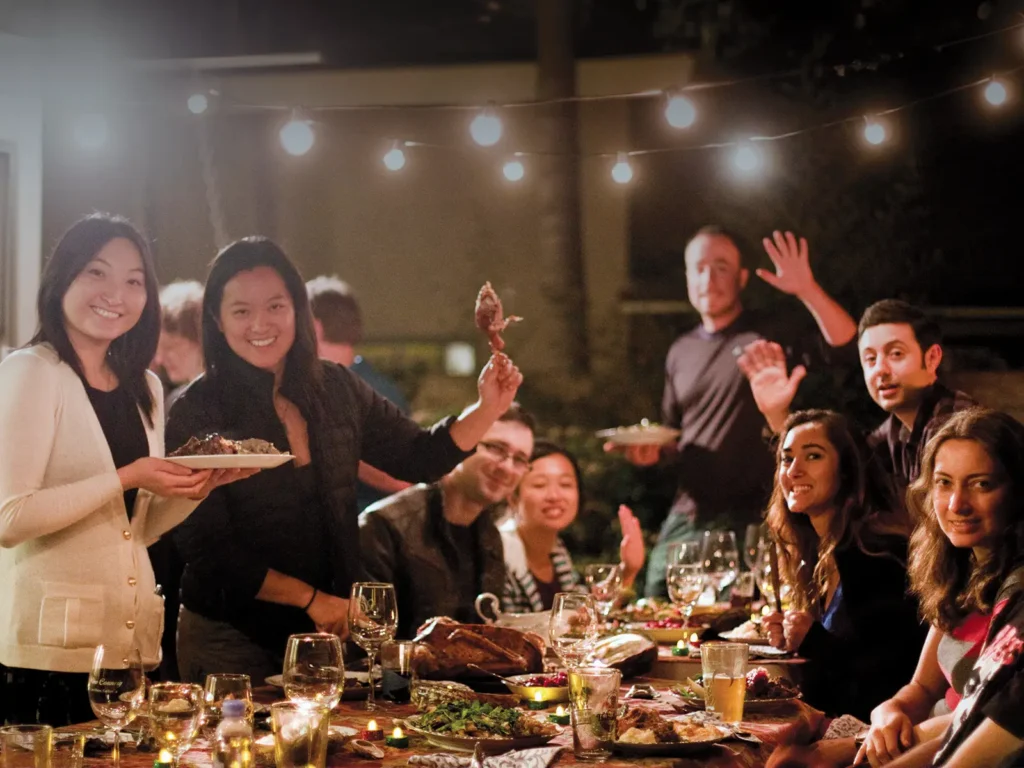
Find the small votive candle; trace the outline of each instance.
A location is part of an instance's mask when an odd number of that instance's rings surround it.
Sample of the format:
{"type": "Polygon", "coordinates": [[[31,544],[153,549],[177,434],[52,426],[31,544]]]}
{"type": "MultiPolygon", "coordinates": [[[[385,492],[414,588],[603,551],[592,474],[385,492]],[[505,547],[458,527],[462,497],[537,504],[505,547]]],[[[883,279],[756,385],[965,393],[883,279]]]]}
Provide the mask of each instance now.
{"type": "Polygon", "coordinates": [[[154,763],[154,768],[171,768],[173,765],[173,754],[169,751],[163,748],[159,753],[158,758],[154,763]]]}
{"type": "Polygon", "coordinates": [[[400,727],[396,726],[393,730],[391,735],[385,738],[385,742],[387,746],[398,748],[408,748],[409,744],[409,738],[404,733],[400,727]]]}
{"type": "Polygon", "coordinates": [[[690,636],[688,645],[689,653],[692,655],[700,654],[699,653],[700,644],[697,633],[692,633],[690,636]]]}
{"type": "Polygon", "coordinates": [[[689,650],[684,640],[680,639],[671,650],[672,656],[677,657],[689,657],[689,650]]]}
{"type": "Polygon", "coordinates": [[[371,719],[367,724],[366,728],[362,731],[361,738],[370,741],[379,741],[384,739],[384,734],[382,729],[377,724],[375,720],[371,719]]]}
{"type": "Polygon", "coordinates": [[[541,692],[537,691],[533,700],[528,702],[529,710],[542,710],[547,708],[547,703],[543,700],[541,692]]]}
{"type": "Polygon", "coordinates": [[[570,716],[565,710],[563,706],[559,705],[554,714],[548,716],[549,721],[559,725],[568,725],[570,722],[570,716]]]}

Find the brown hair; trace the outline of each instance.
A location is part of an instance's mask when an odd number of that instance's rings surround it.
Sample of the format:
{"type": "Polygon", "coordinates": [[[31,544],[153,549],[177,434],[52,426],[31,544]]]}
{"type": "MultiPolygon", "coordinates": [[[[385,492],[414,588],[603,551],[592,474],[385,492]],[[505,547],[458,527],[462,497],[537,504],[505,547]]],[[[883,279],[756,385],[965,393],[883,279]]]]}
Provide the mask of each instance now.
{"type": "Polygon", "coordinates": [[[306,286],[313,315],[322,325],[324,337],[329,343],[355,345],[361,343],[363,336],[363,325],[360,307],[349,285],[337,277],[320,276],[307,282],[306,286]]]}
{"type": "Polygon", "coordinates": [[[166,333],[176,334],[197,345],[201,345],[202,313],[203,296],[204,290],[203,285],[197,281],[176,281],[165,286],[160,290],[161,320],[161,330],[166,333]]]}
{"type": "Polygon", "coordinates": [[[1024,427],[1011,416],[994,410],[976,407],[954,414],[926,445],[920,473],[907,492],[907,505],[918,523],[911,539],[909,570],[912,590],[919,598],[923,616],[928,622],[945,631],[950,631],[972,612],[991,612],[1000,585],[1024,554],[1024,495],[1020,486],[1024,473],[1024,427]],[[972,550],[955,548],[939,526],[932,499],[933,476],[937,454],[942,445],[949,440],[971,440],[977,442],[997,465],[999,471],[1010,485],[1006,514],[1005,534],[999,537],[991,557],[979,562],[972,550]]]}
{"type": "Polygon", "coordinates": [[[777,473],[766,517],[769,528],[779,544],[779,565],[781,574],[794,590],[797,607],[817,614],[826,591],[828,577],[835,569],[835,550],[853,544],[866,554],[880,556],[887,553],[871,549],[880,537],[909,537],[910,525],[900,506],[894,503],[887,486],[867,460],[867,451],[860,434],[842,414],[826,410],[807,410],[792,414],[785,423],[777,449],[777,467],[782,463],[784,438],[790,430],[805,424],[821,424],[838,454],[839,483],[834,502],[836,512],[827,535],[819,540],[808,516],[790,512],[777,473]]]}

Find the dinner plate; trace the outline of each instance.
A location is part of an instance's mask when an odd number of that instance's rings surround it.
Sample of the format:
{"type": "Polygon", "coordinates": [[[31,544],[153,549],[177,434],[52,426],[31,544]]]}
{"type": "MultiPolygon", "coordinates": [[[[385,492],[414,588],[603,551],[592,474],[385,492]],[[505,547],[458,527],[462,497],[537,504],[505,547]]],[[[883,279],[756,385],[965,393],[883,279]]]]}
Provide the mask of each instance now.
{"type": "Polygon", "coordinates": [[[730,737],[730,731],[724,728],[717,728],[718,736],[710,739],[659,744],[639,744],[625,743],[618,741],[607,743],[606,747],[615,753],[630,757],[683,756],[700,752],[710,748],[730,737]]]}
{"type": "Polygon", "coordinates": [[[442,748],[465,752],[473,752],[478,744],[483,752],[490,754],[496,754],[512,750],[543,746],[561,734],[561,728],[555,727],[555,731],[550,735],[541,735],[513,738],[482,738],[460,737],[451,735],[435,733],[418,727],[416,716],[404,720],[404,726],[407,731],[427,739],[429,743],[442,748]]]}
{"type": "Polygon", "coordinates": [[[768,646],[768,638],[764,637],[737,637],[728,631],[726,632],[720,632],[718,636],[723,640],[738,643],[745,643],[754,646],[768,646]]]}
{"type": "Polygon", "coordinates": [[[506,683],[507,688],[514,694],[527,701],[536,701],[538,692],[540,696],[540,701],[550,703],[558,703],[569,702],[569,691],[568,686],[529,686],[515,683],[521,683],[542,675],[532,674],[525,674],[505,678],[510,682],[506,683]]]}
{"type": "Polygon", "coordinates": [[[695,634],[699,637],[703,634],[705,627],[701,626],[682,628],[646,628],[643,623],[629,625],[629,631],[646,635],[659,644],[674,644],[681,640],[688,641],[691,635],[695,634]]]}
{"type": "Polygon", "coordinates": [[[664,445],[672,442],[678,438],[681,433],[680,430],[653,424],[646,424],[642,422],[636,425],[619,427],[598,431],[595,436],[605,439],[614,444],[625,446],[636,445],[664,445]]]}
{"type": "Polygon", "coordinates": [[[192,469],[268,469],[275,468],[295,458],[290,454],[218,454],[216,455],[201,455],[166,457],[167,461],[192,469]]]}
{"type": "MultiPolygon", "coordinates": [[[[348,685],[344,687],[342,695],[342,700],[362,700],[368,698],[369,693],[369,689],[367,685],[368,676],[366,672],[356,672],[346,671],[345,676],[346,680],[356,680],[363,685],[355,686],[348,685]]],[[[275,674],[264,679],[267,684],[280,689],[284,688],[282,674],[275,674]]],[[[376,690],[379,692],[381,690],[379,674],[377,677],[377,683],[376,690]]]]}

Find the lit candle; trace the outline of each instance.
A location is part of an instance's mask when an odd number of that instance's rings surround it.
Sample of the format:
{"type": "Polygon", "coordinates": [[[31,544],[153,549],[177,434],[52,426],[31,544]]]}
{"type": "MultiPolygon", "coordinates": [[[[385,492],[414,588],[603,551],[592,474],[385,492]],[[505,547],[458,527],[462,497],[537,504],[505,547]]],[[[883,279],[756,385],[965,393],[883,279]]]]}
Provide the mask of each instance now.
{"type": "Polygon", "coordinates": [[[531,710],[541,710],[546,708],[546,703],[543,699],[542,693],[540,691],[536,691],[533,700],[528,702],[528,705],[531,710]]]}
{"type": "Polygon", "coordinates": [[[407,748],[409,745],[409,739],[400,727],[396,726],[391,735],[386,737],[385,742],[387,746],[398,748],[407,748]]]}
{"type": "Polygon", "coordinates": [[[680,639],[675,646],[671,649],[672,656],[679,657],[685,657],[689,656],[689,651],[684,640],[680,639]]]}
{"type": "Polygon", "coordinates": [[[384,736],[383,731],[377,724],[375,720],[371,719],[367,724],[366,728],[362,733],[361,738],[370,741],[376,741],[383,740],[384,736]]]}
{"type": "Polygon", "coordinates": [[[768,604],[767,603],[762,607],[761,612],[761,616],[766,616],[773,612],[772,611],[772,610],[768,604]]]}
{"type": "Polygon", "coordinates": [[[174,759],[172,753],[165,749],[161,749],[159,753],[158,758],[154,763],[154,768],[172,768],[174,759]]]}
{"type": "Polygon", "coordinates": [[[569,715],[562,705],[557,706],[556,711],[553,715],[549,715],[548,719],[552,722],[559,725],[568,725],[570,721],[569,715]]]}
{"type": "Polygon", "coordinates": [[[698,655],[700,645],[697,633],[691,633],[689,640],[689,653],[692,655],[698,655]]]}

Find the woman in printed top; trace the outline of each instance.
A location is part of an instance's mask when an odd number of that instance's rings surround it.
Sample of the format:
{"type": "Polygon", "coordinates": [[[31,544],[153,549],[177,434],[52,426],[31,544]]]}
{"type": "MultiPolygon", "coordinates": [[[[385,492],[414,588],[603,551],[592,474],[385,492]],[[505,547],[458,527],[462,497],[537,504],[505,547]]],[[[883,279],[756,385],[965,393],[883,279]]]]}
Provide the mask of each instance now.
{"type": "MultiPolygon", "coordinates": [[[[963,768],[1013,765],[1024,749],[1024,489],[1024,427],[1007,414],[978,408],[955,414],[930,441],[923,458],[921,475],[908,491],[908,503],[920,522],[912,540],[911,581],[925,617],[938,632],[951,632],[976,616],[989,625],[953,713],[935,722],[948,725],[938,738],[923,738],[917,746],[888,764],[894,768],[935,765],[963,768]]],[[[886,744],[889,756],[915,743],[909,729],[916,702],[920,711],[923,694],[913,692],[897,699],[902,711],[890,706],[886,744]]]]}
{"type": "Polygon", "coordinates": [[[778,448],[776,481],[766,520],[780,547],[779,570],[796,597],[796,610],[764,617],[768,635],[773,646],[796,652],[810,661],[801,685],[808,703],[831,714],[847,712],[865,720],[873,707],[890,696],[912,672],[927,629],[918,620],[916,602],[908,596],[906,558],[910,523],[886,494],[884,480],[873,477],[859,433],[837,412],[814,410],[795,413],[786,421],[778,448]]]}
{"type": "Polygon", "coordinates": [[[147,669],[159,664],[163,608],[146,548],[185,519],[213,486],[245,475],[239,472],[192,471],[164,460],[162,388],[157,377],[145,370],[156,349],[161,320],[155,272],[145,239],[125,219],[98,213],[77,222],[62,237],[43,272],[37,302],[40,328],[28,346],[9,355],[0,366],[0,722],[43,722],[58,725],[92,719],[86,683],[96,645],[137,648],[147,669]]]}
{"type": "MultiPolygon", "coordinates": [[[[511,501],[509,518],[500,526],[506,567],[506,586],[501,605],[505,612],[523,613],[550,610],[555,593],[579,589],[579,581],[570,556],[559,534],[574,522],[580,511],[583,494],[582,474],[576,459],[564,449],[548,441],[537,441],[532,455],[530,468],[521,481],[511,501]]],[[[618,513],[623,535],[620,547],[620,554],[624,586],[631,586],[643,565],[645,555],[642,531],[638,520],[626,506],[620,506],[618,513]]]]}
{"type": "Polygon", "coordinates": [[[205,287],[202,328],[206,372],[192,383],[173,406],[167,426],[167,448],[176,449],[191,437],[216,432],[232,439],[258,437],[295,456],[293,461],[211,494],[173,537],[185,563],[177,643],[179,672],[186,681],[201,682],[212,672],[246,673],[256,682],[280,671],[288,635],[319,630],[347,636],[348,597],[353,583],[363,580],[356,506],[356,484],[359,462],[363,459],[394,477],[411,482],[435,481],[463,460],[512,401],[523,377],[506,355],[493,355],[477,382],[479,399],[460,413],[424,430],[343,366],[319,360],[307,290],[300,273],[280,247],[266,238],[252,237],[228,245],[215,258],[205,287]]]}

